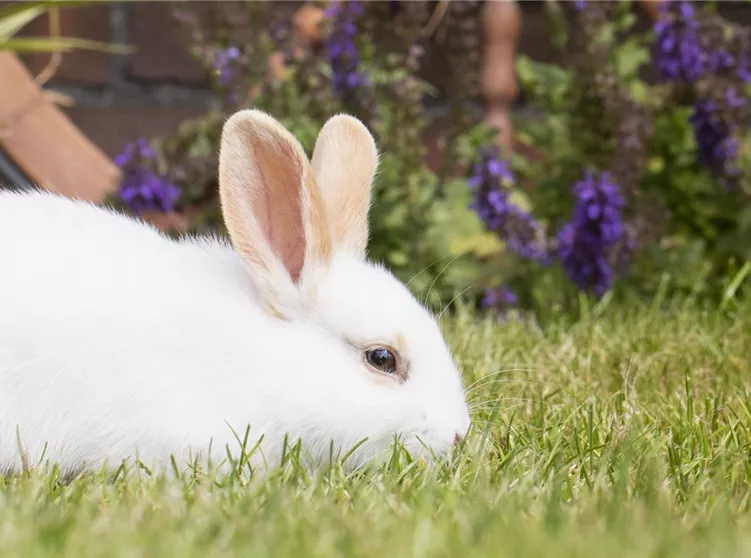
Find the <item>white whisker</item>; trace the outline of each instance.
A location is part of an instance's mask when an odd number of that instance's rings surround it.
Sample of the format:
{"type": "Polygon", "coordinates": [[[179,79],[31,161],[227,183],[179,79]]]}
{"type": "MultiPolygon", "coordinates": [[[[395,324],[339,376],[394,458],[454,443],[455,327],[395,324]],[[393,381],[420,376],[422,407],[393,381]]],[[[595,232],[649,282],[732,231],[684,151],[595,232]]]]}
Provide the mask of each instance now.
{"type": "Polygon", "coordinates": [[[412,277],[406,284],[406,286],[409,286],[411,282],[423,273],[428,269],[442,260],[448,257],[449,256],[444,256],[437,259],[433,262],[414,275],[412,277]]]}
{"type": "Polygon", "coordinates": [[[463,290],[459,293],[446,304],[436,319],[436,321],[440,321],[441,317],[454,301],[470,289],[477,285],[479,283],[474,283],[463,290]]]}
{"type": "Polygon", "coordinates": [[[492,373],[484,375],[471,384],[465,388],[465,391],[473,388],[476,384],[480,382],[497,376],[503,374],[508,374],[512,372],[532,372],[537,370],[533,368],[515,367],[513,368],[502,369],[492,373]]]}
{"type": "Polygon", "coordinates": [[[457,259],[465,253],[458,254],[448,262],[436,276],[433,280],[430,285],[426,296],[424,302],[427,306],[428,302],[430,293],[433,287],[438,280],[448,267],[457,259]]]}

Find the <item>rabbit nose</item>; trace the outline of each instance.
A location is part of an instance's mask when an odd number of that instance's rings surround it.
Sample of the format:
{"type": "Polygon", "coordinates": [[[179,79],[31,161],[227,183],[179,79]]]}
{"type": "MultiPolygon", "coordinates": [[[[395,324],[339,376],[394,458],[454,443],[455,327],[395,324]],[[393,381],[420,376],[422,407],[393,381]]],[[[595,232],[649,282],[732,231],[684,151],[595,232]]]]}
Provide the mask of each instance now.
{"type": "Polygon", "coordinates": [[[454,445],[457,446],[462,443],[463,439],[464,441],[464,436],[461,434],[456,432],[454,440],[454,445]]]}

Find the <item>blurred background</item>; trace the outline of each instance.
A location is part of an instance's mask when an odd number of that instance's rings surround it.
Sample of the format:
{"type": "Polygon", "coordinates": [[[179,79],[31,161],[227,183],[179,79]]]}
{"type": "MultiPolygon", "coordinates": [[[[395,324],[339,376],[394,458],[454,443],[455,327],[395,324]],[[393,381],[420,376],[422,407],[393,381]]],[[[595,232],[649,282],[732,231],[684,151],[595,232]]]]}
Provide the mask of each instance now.
{"type": "Polygon", "coordinates": [[[731,302],[751,271],[751,161],[748,146],[751,5],[745,2],[441,1],[425,2],[0,2],[0,183],[20,187],[32,185],[117,207],[151,222],[169,234],[222,229],[215,184],[218,140],[224,118],[240,108],[255,106],[270,112],[296,134],[309,154],[321,124],[340,110],[360,117],[374,134],[384,155],[374,191],[370,256],[383,262],[436,310],[467,302],[505,318],[587,312],[617,298],[653,299],[674,294],[731,302]]]}

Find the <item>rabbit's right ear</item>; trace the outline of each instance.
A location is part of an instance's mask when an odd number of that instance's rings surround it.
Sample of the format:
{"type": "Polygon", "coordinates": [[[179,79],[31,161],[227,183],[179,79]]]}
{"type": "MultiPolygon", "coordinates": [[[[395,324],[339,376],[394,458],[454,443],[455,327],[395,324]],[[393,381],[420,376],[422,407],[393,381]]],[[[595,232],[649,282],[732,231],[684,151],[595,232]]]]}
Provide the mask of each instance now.
{"type": "Polygon", "coordinates": [[[220,199],[225,223],[233,245],[250,267],[258,284],[265,307],[277,316],[290,317],[299,302],[299,284],[306,269],[315,265],[326,265],[331,255],[331,237],[322,200],[309,162],[302,147],[293,135],[271,116],[259,110],[242,110],[230,117],[224,125],[221,141],[219,168],[220,199]]]}
{"type": "Polygon", "coordinates": [[[375,140],[365,125],[356,118],[343,113],[330,117],[319,133],[312,157],[312,162],[329,218],[334,247],[338,249],[345,249],[361,258],[365,258],[369,234],[368,217],[371,200],[371,188],[378,165],[379,156],[375,140]]]}

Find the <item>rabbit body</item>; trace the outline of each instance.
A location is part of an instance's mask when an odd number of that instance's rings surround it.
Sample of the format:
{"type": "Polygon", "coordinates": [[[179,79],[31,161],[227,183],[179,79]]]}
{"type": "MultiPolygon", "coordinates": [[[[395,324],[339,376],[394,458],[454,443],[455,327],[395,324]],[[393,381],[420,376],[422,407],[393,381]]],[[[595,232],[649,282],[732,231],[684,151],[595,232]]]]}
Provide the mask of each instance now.
{"type": "Polygon", "coordinates": [[[46,456],[60,460],[61,469],[74,469],[84,463],[102,467],[104,457],[117,461],[134,455],[136,447],[143,462],[189,447],[203,448],[212,438],[218,452],[236,441],[225,420],[245,434],[239,419],[262,431],[268,418],[292,406],[306,376],[295,377],[295,372],[305,368],[299,360],[300,352],[284,350],[291,345],[311,356],[322,346],[315,333],[298,324],[278,322],[259,309],[244,263],[229,246],[217,240],[175,242],[144,225],[93,206],[46,194],[2,193],[0,199],[0,259],[6,263],[0,281],[0,463],[5,468],[21,465],[16,426],[22,446],[31,460],[41,457],[47,442],[46,456]],[[278,346],[277,338],[290,345],[278,346]]]}
{"type": "MultiPolygon", "coordinates": [[[[141,222],[97,206],[46,192],[0,192],[0,442],[0,472],[19,470],[24,459],[33,465],[43,458],[58,463],[64,474],[103,467],[114,468],[135,457],[148,466],[167,465],[172,457],[185,466],[190,458],[208,457],[221,462],[229,448],[236,457],[249,426],[249,446],[263,439],[252,460],[255,465],[278,463],[286,440],[301,439],[315,462],[325,461],[334,445],[344,453],[365,438],[369,439],[350,464],[361,464],[388,450],[394,435],[406,435],[412,450],[419,452],[425,441],[444,452],[469,424],[460,380],[434,322],[400,283],[382,268],[366,263],[358,250],[336,249],[321,266],[312,265],[310,234],[305,249],[305,264],[298,280],[292,281],[296,252],[282,244],[283,233],[243,226],[227,217],[233,244],[214,237],[171,239],[141,222]],[[371,340],[412,345],[399,360],[411,366],[410,375],[383,374],[363,361],[371,340]],[[269,239],[271,257],[255,254],[261,238],[269,239]],[[245,243],[243,230],[259,235],[245,243]]],[[[262,138],[274,124],[250,111],[262,126],[256,137],[262,138]]],[[[224,197],[225,213],[235,208],[233,197],[224,197]]],[[[247,164],[266,168],[262,157],[247,164]]],[[[254,214],[260,222],[267,215],[260,210],[254,214]]]]}

